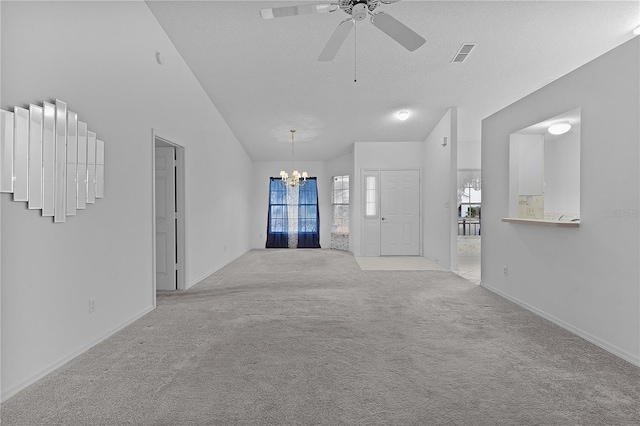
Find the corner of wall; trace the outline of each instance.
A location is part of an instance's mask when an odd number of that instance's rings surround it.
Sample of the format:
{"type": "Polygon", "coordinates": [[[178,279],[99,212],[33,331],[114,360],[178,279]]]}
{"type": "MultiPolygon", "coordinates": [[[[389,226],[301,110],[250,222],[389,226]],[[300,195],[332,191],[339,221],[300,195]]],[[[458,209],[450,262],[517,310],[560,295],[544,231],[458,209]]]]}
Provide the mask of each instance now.
{"type": "Polygon", "coordinates": [[[443,267],[451,270],[457,267],[457,211],[455,207],[457,203],[457,107],[452,107],[447,109],[441,119],[425,141],[425,156],[423,164],[424,172],[423,199],[423,256],[438,263],[443,267]],[[455,228],[455,237],[453,233],[455,228]]]}
{"type": "Polygon", "coordinates": [[[450,227],[450,270],[454,271],[458,271],[457,252],[457,234],[458,230],[457,219],[457,204],[458,200],[457,191],[458,148],[458,107],[450,107],[451,124],[450,133],[450,173],[449,177],[450,187],[450,216],[451,220],[450,227]]]}

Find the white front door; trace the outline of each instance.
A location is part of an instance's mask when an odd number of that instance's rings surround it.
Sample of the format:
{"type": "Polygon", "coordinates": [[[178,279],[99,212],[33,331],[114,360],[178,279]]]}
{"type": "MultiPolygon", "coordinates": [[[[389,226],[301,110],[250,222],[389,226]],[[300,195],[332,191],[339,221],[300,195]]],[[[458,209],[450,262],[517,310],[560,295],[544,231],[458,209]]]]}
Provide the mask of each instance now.
{"type": "Polygon", "coordinates": [[[409,170],[407,171],[381,171],[380,178],[381,182],[380,191],[380,255],[420,255],[420,203],[419,170],[409,170]]]}
{"type": "Polygon", "coordinates": [[[155,147],[155,184],[156,226],[156,290],[176,290],[176,207],[175,184],[175,148],[171,147],[155,147]]]}

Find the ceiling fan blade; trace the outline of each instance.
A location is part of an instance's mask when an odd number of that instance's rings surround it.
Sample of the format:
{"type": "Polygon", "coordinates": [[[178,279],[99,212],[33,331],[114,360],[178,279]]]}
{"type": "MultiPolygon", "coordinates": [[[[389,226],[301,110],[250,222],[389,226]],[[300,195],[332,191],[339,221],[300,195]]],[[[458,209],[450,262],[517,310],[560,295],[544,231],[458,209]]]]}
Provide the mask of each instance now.
{"type": "Polygon", "coordinates": [[[318,61],[331,61],[335,56],[349,34],[353,28],[355,24],[352,18],[349,18],[340,23],[335,31],[326,45],[318,58],[318,61]]]}
{"type": "Polygon", "coordinates": [[[379,12],[372,14],[371,20],[372,24],[410,51],[414,51],[425,43],[425,39],[402,23],[384,12],[379,12]]]}
{"type": "Polygon", "coordinates": [[[337,4],[333,3],[323,3],[319,4],[306,4],[294,6],[289,6],[266,9],[261,9],[260,13],[263,19],[268,19],[307,14],[312,14],[327,13],[335,11],[337,8],[337,4]]]}

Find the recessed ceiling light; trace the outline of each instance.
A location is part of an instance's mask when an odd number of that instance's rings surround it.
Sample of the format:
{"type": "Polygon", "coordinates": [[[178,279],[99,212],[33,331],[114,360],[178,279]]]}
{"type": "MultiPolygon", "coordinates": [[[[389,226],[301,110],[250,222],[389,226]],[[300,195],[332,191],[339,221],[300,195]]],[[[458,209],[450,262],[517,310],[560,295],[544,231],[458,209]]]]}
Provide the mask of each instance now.
{"type": "Polygon", "coordinates": [[[571,125],[568,123],[558,123],[551,125],[548,129],[549,133],[553,134],[554,135],[559,135],[563,134],[567,132],[571,129],[571,125]]]}
{"type": "Polygon", "coordinates": [[[635,28],[633,32],[635,36],[636,35],[640,35],[640,26],[639,26],[635,28]]]}
{"type": "Polygon", "coordinates": [[[404,121],[408,119],[410,114],[409,111],[403,110],[401,111],[399,111],[396,115],[399,120],[404,121]]]}

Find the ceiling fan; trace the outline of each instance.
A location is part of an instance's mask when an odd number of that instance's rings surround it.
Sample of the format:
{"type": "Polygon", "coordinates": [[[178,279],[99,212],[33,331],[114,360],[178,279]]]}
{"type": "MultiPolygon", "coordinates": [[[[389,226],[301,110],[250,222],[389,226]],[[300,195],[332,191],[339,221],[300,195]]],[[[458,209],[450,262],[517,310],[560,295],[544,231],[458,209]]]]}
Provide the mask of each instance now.
{"type": "Polygon", "coordinates": [[[424,38],[390,15],[381,11],[376,11],[380,3],[385,4],[395,3],[401,0],[339,0],[335,2],[280,7],[268,9],[261,9],[261,15],[263,19],[269,19],[306,14],[330,13],[340,9],[350,16],[339,24],[318,58],[319,61],[332,61],[357,21],[363,21],[369,15],[372,24],[410,51],[414,51],[426,42],[424,38]]]}

